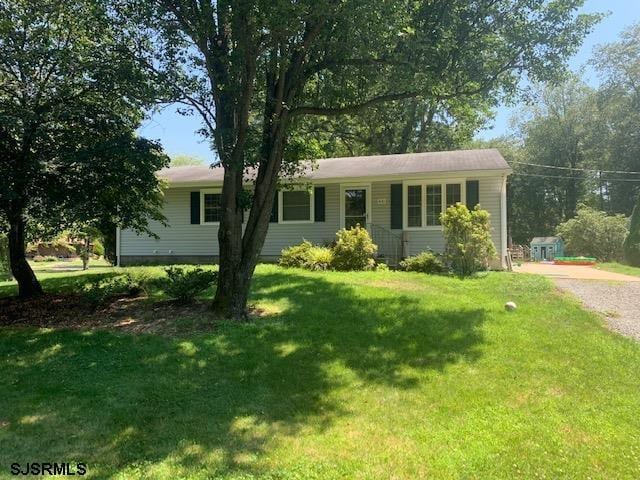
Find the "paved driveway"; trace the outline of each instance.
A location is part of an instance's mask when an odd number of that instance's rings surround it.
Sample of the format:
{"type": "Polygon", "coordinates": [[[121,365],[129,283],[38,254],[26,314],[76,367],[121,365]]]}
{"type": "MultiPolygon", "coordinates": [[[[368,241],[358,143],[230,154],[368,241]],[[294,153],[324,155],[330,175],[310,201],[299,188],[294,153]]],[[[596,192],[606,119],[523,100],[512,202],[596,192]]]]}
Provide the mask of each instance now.
{"type": "Polygon", "coordinates": [[[559,265],[536,263],[523,263],[521,267],[514,266],[514,271],[518,272],[544,275],[553,278],[568,279],[591,280],[619,281],[620,282],[640,282],[640,277],[638,277],[600,270],[590,266],[581,266],[559,265]]]}
{"type": "Polygon", "coordinates": [[[589,266],[575,266],[526,263],[520,267],[514,266],[514,271],[526,273],[540,274],[552,278],[558,287],[577,296],[587,308],[597,311],[601,314],[611,329],[621,334],[640,340],[640,277],[636,277],[597,269],[589,266]]]}

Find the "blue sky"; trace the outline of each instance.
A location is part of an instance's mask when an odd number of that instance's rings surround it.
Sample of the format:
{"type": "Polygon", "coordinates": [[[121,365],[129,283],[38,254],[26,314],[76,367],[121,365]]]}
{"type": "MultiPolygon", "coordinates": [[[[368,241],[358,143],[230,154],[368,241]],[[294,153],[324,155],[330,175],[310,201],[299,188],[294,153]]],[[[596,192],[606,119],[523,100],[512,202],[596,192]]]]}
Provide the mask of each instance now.
{"type": "MultiPolygon", "coordinates": [[[[186,117],[178,114],[173,106],[168,106],[161,111],[152,115],[139,129],[139,133],[145,137],[160,140],[168,155],[185,154],[199,157],[208,163],[213,161],[214,157],[207,142],[203,140],[194,132],[201,127],[198,116],[186,117]]],[[[583,12],[611,12],[608,16],[601,21],[587,38],[580,49],[570,62],[570,69],[577,70],[584,66],[590,57],[595,45],[615,41],[622,30],[632,24],[640,21],[640,0],[586,0],[583,12]]],[[[513,114],[514,108],[503,106],[497,110],[495,119],[488,128],[478,133],[478,138],[492,138],[509,132],[509,121],[513,114]]],[[[584,74],[584,79],[590,84],[595,86],[598,82],[597,76],[592,70],[587,68],[584,74]]]]}

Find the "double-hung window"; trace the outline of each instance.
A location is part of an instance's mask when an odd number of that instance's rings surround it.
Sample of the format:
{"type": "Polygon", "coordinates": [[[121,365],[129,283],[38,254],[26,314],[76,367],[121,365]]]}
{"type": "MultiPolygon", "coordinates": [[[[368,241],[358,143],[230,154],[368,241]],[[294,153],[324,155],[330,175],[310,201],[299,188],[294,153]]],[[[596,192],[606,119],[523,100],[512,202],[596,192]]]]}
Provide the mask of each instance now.
{"type": "Polygon", "coordinates": [[[422,227],[422,185],[411,185],[407,187],[407,225],[410,227],[422,227]]]}
{"type": "Polygon", "coordinates": [[[205,224],[210,223],[216,224],[220,222],[222,217],[221,200],[222,193],[219,191],[210,190],[212,191],[202,191],[201,206],[202,206],[201,213],[201,223],[205,224]]]}
{"type": "Polygon", "coordinates": [[[301,223],[313,221],[312,214],[312,210],[313,204],[311,195],[308,190],[292,190],[288,191],[281,191],[280,194],[281,215],[280,222],[296,222],[301,223]]]}
{"type": "Polygon", "coordinates": [[[461,183],[447,183],[446,186],[446,208],[462,201],[462,187],[461,183]]]}
{"type": "Polygon", "coordinates": [[[440,184],[426,185],[426,226],[436,226],[440,225],[440,215],[442,211],[442,187],[440,184]]]}

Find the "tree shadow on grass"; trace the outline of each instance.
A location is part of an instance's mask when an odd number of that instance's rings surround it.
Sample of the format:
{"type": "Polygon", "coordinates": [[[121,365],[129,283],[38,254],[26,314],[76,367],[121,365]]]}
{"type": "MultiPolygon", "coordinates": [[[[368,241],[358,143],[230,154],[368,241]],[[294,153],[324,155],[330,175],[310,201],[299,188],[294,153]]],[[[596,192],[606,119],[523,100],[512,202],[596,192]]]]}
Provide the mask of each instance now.
{"type": "Polygon", "coordinates": [[[483,310],[427,309],[417,298],[379,290],[379,295],[365,296],[349,284],[329,282],[322,277],[285,272],[256,275],[253,300],[287,303],[285,310],[275,319],[245,324],[221,323],[213,333],[180,340],[147,335],[118,335],[107,332],[0,330],[0,465],[18,461],[85,461],[94,475],[106,476],[136,467],[148,472],[163,461],[176,473],[196,471],[207,476],[221,476],[228,472],[264,473],[260,455],[276,447],[283,438],[295,435],[303,427],[321,432],[338,417],[349,415],[353,405],[343,405],[334,392],[367,383],[406,389],[414,388],[422,371],[441,370],[458,361],[474,362],[478,357],[485,317],[483,310]]]}

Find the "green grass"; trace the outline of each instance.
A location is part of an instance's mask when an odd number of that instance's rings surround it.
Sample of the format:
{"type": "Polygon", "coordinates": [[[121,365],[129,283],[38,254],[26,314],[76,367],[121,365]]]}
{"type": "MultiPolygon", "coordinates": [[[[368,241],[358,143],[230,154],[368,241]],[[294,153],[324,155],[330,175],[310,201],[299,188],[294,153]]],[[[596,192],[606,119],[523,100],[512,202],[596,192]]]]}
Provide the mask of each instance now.
{"type": "MultiPolygon", "coordinates": [[[[82,284],[86,283],[90,276],[111,274],[116,270],[103,260],[90,260],[88,271],[82,271],[82,261],[79,259],[63,260],[53,262],[29,262],[31,266],[38,278],[49,291],[56,292],[63,291],[65,292],[72,291],[82,284]]],[[[17,295],[17,285],[15,281],[4,281],[0,280],[0,298],[12,295],[17,295]]]]}
{"type": "MultiPolygon", "coordinates": [[[[86,462],[92,478],[330,478],[637,478],[640,474],[640,345],[607,331],[598,317],[581,309],[576,302],[556,292],[545,278],[520,274],[496,273],[470,280],[392,272],[364,273],[314,273],[263,265],[257,269],[251,302],[280,314],[249,323],[218,323],[211,333],[179,338],[94,332],[0,328],[0,475],[5,475],[11,462],[46,461],[86,462]],[[516,312],[505,312],[502,305],[509,299],[519,303],[516,312]]],[[[71,288],[81,277],[52,273],[42,274],[44,289],[71,288]]]]}
{"type": "Polygon", "coordinates": [[[597,268],[608,271],[612,272],[617,273],[640,277],[640,267],[634,267],[627,265],[615,262],[605,263],[598,264],[597,268]]]}

